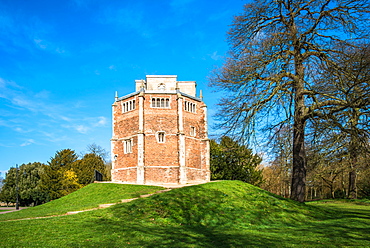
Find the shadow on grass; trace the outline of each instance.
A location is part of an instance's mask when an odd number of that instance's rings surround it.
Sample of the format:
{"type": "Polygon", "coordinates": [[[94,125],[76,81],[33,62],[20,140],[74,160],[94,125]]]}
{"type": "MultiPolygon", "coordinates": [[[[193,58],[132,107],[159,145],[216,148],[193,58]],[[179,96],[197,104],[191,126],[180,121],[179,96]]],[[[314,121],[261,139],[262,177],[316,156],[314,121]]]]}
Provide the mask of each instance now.
{"type": "Polygon", "coordinates": [[[349,246],[356,247],[370,247],[370,210],[367,206],[343,205],[301,204],[281,198],[250,186],[244,189],[239,184],[226,182],[217,188],[215,184],[173,190],[146,198],[142,198],[128,203],[115,205],[110,208],[68,216],[39,220],[29,220],[6,223],[6,228],[0,229],[0,247],[93,247],[207,247],[337,247],[349,246]]]}
{"type": "MultiPolygon", "coordinates": [[[[244,209],[226,209],[222,206],[223,200],[211,203],[201,202],[202,196],[194,194],[196,200],[189,197],[186,201],[179,192],[168,193],[168,203],[163,196],[154,196],[149,199],[142,199],[130,204],[112,207],[94,221],[89,228],[94,229],[94,233],[98,233],[104,238],[100,241],[93,243],[102,246],[109,244],[113,247],[135,246],[140,247],[282,247],[292,246],[297,247],[323,246],[327,247],[350,246],[360,246],[365,247],[370,246],[369,225],[370,212],[360,212],[348,208],[345,212],[334,209],[324,210],[319,206],[308,206],[304,208],[311,213],[311,218],[299,222],[298,216],[286,221],[277,217],[282,216],[287,216],[291,218],[300,209],[274,208],[277,213],[269,213],[256,209],[245,212],[239,211],[244,209]],[[277,218],[272,218],[273,214],[277,218]]],[[[222,199],[220,192],[209,190],[206,194],[222,199]]]]}
{"type": "MultiPolygon", "coordinates": [[[[152,248],[159,247],[214,247],[249,247],[253,246],[264,247],[276,247],[279,242],[277,238],[269,239],[266,237],[259,237],[256,235],[246,233],[241,230],[240,231],[232,230],[226,230],[222,228],[212,228],[201,226],[184,225],[174,226],[162,226],[140,223],[119,223],[116,221],[102,220],[102,222],[95,222],[93,227],[97,233],[100,229],[100,235],[105,236],[108,229],[112,235],[109,241],[110,247],[122,247],[126,245],[141,247],[148,247],[152,248]]],[[[107,244],[107,239],[100,243],[93,243],[96,245],[103,246],[107,244]]]]}
{"type": "Polygon", "coordinates": [[[246,228],[236,228],[212,227],[188,225],[181,225],[177,226],[171,225],[166,226],[151,224],[143,222],[139,223],[127,223],[103,219],[93,223],[94,233],[106,237],[100,242],[94,242],[94,245],[104,246],[108,244],[111,247],[123,247],[127,246],[142,247],[214,247],[312,247],[316,246],[335,247],[345,247],[349,246],[364,247],[369,247],[370,243],[369,232],[369,228],[364,225],[356,228],[349,225],[343,225],[340,223],[319,223],[308,225],[302,225],[298,223],[295,227],[286,228],[280,227],[270,228],[257,227],[248,229],[246,228]]]}

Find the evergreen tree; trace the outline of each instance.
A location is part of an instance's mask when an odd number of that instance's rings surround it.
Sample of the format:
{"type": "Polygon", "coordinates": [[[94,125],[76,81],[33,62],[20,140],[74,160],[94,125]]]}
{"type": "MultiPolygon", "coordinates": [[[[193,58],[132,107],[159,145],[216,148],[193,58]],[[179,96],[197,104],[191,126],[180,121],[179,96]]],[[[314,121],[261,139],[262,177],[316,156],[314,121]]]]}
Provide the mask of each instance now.
{"type": "Polygon", "coordinates": [[[18,177],[19,191],[19,196],[21,205],[27,206],[31,205],[38,205],[45,202],[47,199],[47,193],[41,187],[41,176],[44,171],[43,170],[44,164],[37,162],[33,162],[35,163],[30,163],[21,165],[19,169],[18,177]]]}
{"type": "Polygon", "coordinates": [[[10,168],[6,174],[6,178],[4,180],[4,184],[1,190],[0,195],[0,200],[1,202],[10,203],[15,203],[16,201],[16,168],[10,168]]]}
{"type": "Polygon", "coordinates": [[[41,178],[41,185],[42,189],[48,192],[48,196],[49,200],[57,199],[61,197],[70,193],[79,188],[75,183],[74,179],[68,181],[68,179],[75,178],[67,171],[73,170],[73,164],[77,161],[78,157],[74,151],[70,149],[65,149],[56,152],[55,156],[51,158],[51,160],[48,164],[44,166],[44,172],[41,178]]]}
{"type": "Polygon", "coordinates": [[[258,155],[253,154],[251,149],[244,145],[242,145],[230,138],[231,137],[223,136],[219,144],[215,140],[211,140],[210,144],[211,162],[210,160],[211,178],[213,180],[240,180],[257,186],[262,183],[262,171],[257,169],[257,166],[259,166],[262,160],[258,155]]]}
{"type": "Polygon", "coordinates": [[[3,185],[3,181],[4,179],[1,175],[1,171],[0,174],[0,192],[3,185]]]}
{"type": "Polygon", "coordinates": [[[85,185],[92,183],[95,179],[94,174],[95,170],[103,174],[103,179],[106,179],[106,166],[102,158],[98,155],[93,153],[88,153],[90,154],[85,154],[83,158],[79,160],[74,163],[74,170],[76,171],[78,179],[78,183],[85,185]]]}

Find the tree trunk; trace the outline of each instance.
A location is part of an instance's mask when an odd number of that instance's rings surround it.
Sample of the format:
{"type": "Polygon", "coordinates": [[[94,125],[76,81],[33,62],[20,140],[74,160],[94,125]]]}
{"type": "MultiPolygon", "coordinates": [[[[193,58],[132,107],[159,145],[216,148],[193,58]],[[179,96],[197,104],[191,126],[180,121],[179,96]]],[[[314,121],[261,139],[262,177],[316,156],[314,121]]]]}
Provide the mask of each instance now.
{"type": "Polygon", "coordinates": [[[294,91],[294,113],[293,136],[293,165],[292,178],[291,199],[301,202],[305,202],[306,184],[305,182],[306,178],[306,166],[305,141],[305,113],[304,90],[304,69],[302,56],[300,54],[300,50],[299,46],[295,46],[295,65],[296,75],[299,80],[295,82],[293,89],[294,91]]]}
{"type": "Polygon", "coordinates": [[[350,134],[350,145],[349,149],[350,155],[350,170],[349,174],[348,191],[348,198],[352,199],[356,199],[357,197],[357,189],[356,184],[357,174],[356,169],[358,161],[359,146],[360,142],[358,140],[357,133],[354,133],[354,129],[355,131],[359,121],[359,113],[358,109],[354,109],[352,112],[351,127],[352,132],[350,134]]]}
{"type": "Polygon", "coordinates": [[[294,128],[293,151],[293,165],[292,180],[291,195],[291,199],[301,202],[305,202],[305,190],[306,182],[305,184],[306,174],[306,160],[305,156],[304,137],[304,123],[298,123],[298,126],[295,122],[294,128]]]}
{"type": "Polygon", "coordinates": [[[349,177],[348,194],[348,198],[352,199],[356,199],[357,197],[357,190],[356,183],[357,175],[356,170],[352,165],[351,167],[351,171],[349,173],[349,177]]]}
{"type": "Polygon", "coordinates": [[[333,184],[333,182],[330,186],[330,190],[331,198],[334,199],[335,198],[335,194],[333,184]]]}

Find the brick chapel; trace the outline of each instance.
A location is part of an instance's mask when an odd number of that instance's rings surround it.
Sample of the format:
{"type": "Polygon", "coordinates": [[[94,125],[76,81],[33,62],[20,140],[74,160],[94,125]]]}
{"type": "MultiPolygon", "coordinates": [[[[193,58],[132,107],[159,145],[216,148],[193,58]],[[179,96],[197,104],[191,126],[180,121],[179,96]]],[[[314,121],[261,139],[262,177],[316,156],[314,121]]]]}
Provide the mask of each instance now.
{"type": "Polygon", "coordinates": [[[120,97],[116,94],[115,101],[113,105],[113,132],[111,141],[112,157],[112,181],[136,184],[176,184],[199,183],[210,181],[209,154],[210,150],[207,129],[207,108],[201,97],[196,97],[196,81],[177,81],[177,75],[147,75],[145,80],[135,80],[136,92],[120,97]]]}

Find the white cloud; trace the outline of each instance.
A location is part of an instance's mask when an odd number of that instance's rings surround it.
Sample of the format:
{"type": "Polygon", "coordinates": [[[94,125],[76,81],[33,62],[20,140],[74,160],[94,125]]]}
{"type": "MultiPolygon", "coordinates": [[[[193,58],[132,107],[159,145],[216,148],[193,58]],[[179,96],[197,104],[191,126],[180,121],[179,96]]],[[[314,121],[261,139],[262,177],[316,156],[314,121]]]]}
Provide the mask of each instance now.
{"type": "Polygon", "coordinates": [[[46,42],[40,39],[34,39],[34,41],[37,47],[38,47],[44,50],[48,47],[47,46],[46,42]]]}
{"type": "Polygon", "coordinates": [[[51,142],[59,142],[67,140],[68,138],[67,136],[58,134],[52,132],[48,132],[43,131],[39,132],[45,137],[47,137],[47,140],[51,142]]]}
{"type": "Polygon", "coordinates": [[[72,124],[63,124],[62,127],[65,128],[74,130],[78,132],[79,133],[84,134],[88,133],[88,132],[91,128],[85,125],[80,124],[76,124],[70,123],[72,124]]]}
{"type": "Polygon", "coordinates": [[[223,58],[220,54],[219,56],[217,51],[216,51],[214,52],[210,55],[211,59],[215,60],[218,61],[216,60],[221,60],[223,58]]]}
{"type": "Polygon", "coordinates": [[[52,92],[45,90],[40,91],[36,93],[30,91],[4,79],[0,78],[0,98],[5,99],[6,104],[0,105],[0,131],[8,132],[8,135],[14,135],[10,132],[18,133],[17,137],[23,137],[23,140],[17,144],[11,146],[28,146],[35,143],[35,139],[42,143],[43,141],[58,142],[74,139],[78,135],[84,135],[91,134],[102,127],[106,127],[108,123],[108,118],[104,116],[90,116],[84,111],[91,105],[82,103],[78,104],[79,108],[75,107],[75,103],[70,103],[63,101],[55,104],[55,100],[52,96],[52,92]],[[84,112],[80,112],[82,107],[84,112]]]}
{"type": "Polygon", "coordinates": [[[32,139],[28,139],[28,140],[21,144],[20,146],[22,146],[22,147],[30,145],[35,143],[36,142],[32,139]]]}
{"type": "Polygon", "coordinates": [[[0,98],[3,98],[8,99],[9,94],[10,95],[14,95],[15,92],[23,89],[22,88],[22,87],[16,84],[15,82],[6,80],[2,78],[0,78],[0,98]]]}
{"type": "Polygon", "coordinates": [[[2,38],[0,45],[1,49],[8,51],[14,52],[21,49],[23,54],[25,49],[32,53],[35,49],[41,49],[41,50],[58,54],[67,54],[66,50],[61,46],[60,41],[54,42],[51,39],[53,33],[55,33],[55,27],[44,21],[34,15],[30,16],[20,12],[16,15],[10,13],[6,13],[5,9],[0,12],[0,34],[2,38]]]}
{"type": "Polygon", "coordinates": [[[36,38],[34,39],[34,43],[37,45],[35,46],[43,50],[59,54],[64,54],[66,53],[65,49],[64,49],[53,43],[42,39],[36,38]]]}
{"type": "Polygon", "coordinates": [[[116,71],[116,66],[114,65],[112,65],[108,67],[111,71],[112,70],[116,71]]]}
{"type": "Polygon", "coordinates": [[[73,127],[80,133],[84,134],[88,132],[89,130],[90,129],[86,126],[82,125],[77,125],[73,127]]]}
{"type": "Polygon", "coordinates": [[[16,132],[21,133],[28,133],[32,131],[33,130],[23,128],[21,127],[15,127],[13,128],[16,132]]]}
{"type": "Polygon", "coordinates": [[[95,123],[96,128],[97,127],[105,126],[107,123],[107,118],[102,116],[100,117],[98,117],[98,121],[99,122],[95,123]]]}
{"type": "Polygon", "coordinates": [[[58,46],[55,50],[56,53],[60,54],[64,54],[67,52],[65,50],[59,47],[58,46]]]}

